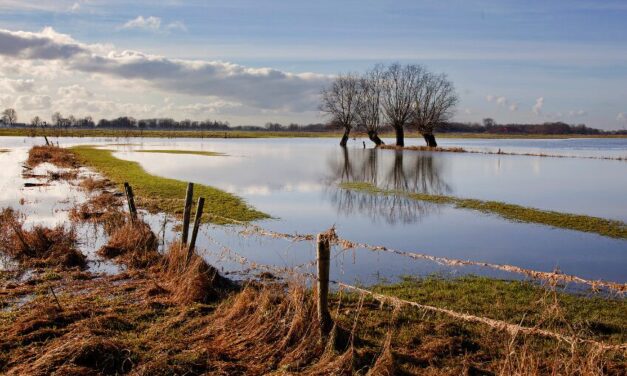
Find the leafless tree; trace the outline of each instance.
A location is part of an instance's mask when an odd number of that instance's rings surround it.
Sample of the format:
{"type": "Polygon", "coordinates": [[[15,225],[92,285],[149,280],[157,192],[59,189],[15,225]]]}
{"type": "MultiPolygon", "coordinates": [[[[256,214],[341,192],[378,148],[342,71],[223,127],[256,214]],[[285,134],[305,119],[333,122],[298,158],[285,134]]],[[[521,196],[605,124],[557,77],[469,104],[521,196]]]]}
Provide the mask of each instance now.
{"type": "Polygon", "coordinates": [[[63,125],[63,121],[64,119],[61,113],[59,112],[54,112],[51,118],[53,125],[57,127],[61,127],[63,125]]]}
{"type": "Polygon", "coordinates": [[[330,116],[333,122],[344,128],[344,133],[339,146],[345,147],[351,130],[356,123],[357,119],[356,114],[359,107],[358,83],[359,79],[353,74],[338,75],[328,88],[323,89],[322,94],[322,102],[320,106],[320,110],[330,116]]]}
{"type": "Polygon", "coordinates": [[[41,118],[38,116],[36,116],[32,118],[30,123],[32,127],[37,127],[41,126],[43,122],[41,118]]]}
{"type": "Polygon", "coordinates": [[[6,108],[2,113],[2,120],[5,124],[10,125],[12,125],[17,122],[17,112],[12,108],[6,108]]]}
{"type": "Polygon", "coordinates": [[[363,77],[359,79],[359,106],[357,112],[357,120],[359,125],[364,127],[370,140],[379,146],[385,143],[379,138],[378,134],[381,124],[381,103],[383,79],[385,71],[383,65],[376,65],[373,69],[366,73],[363,77]]]}
{"type": "Polygon", "coordinates": [[[401,65],[396,63],[389,66],[384,75],[382,82],[382,109],[387,122],[395,129],[397,146],[404,146],[404,128],[413,116],[414,102],[418,88],[421,83],[420,81],[424,74],[425,69],[419,65],[401,65]]]}
{"type": "Polygon", "coordinates": [[[411,122],[422,135],[429,147],[436,147],[437,143],[433,134],[435,128],[449,119],[453,115],[454,109],[459,100],[452,83],[445,74],[441,74],[437,75],[429,73],[424,73],[420,84],[417,89],[414,104],[414,110],[412,116],[411,122]]]}

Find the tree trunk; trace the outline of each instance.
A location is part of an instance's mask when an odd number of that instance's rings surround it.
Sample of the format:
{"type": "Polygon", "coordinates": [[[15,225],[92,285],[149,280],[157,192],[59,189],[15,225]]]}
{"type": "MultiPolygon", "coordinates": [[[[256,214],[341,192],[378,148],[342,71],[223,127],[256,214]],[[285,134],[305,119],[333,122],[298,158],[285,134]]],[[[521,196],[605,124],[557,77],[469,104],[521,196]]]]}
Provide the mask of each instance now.
{"type": "Polygon", "coordinates": [[[345,128],[345,130],[341,140],[340,145],[342,147],[346,147],[349,137],[350,132],[350,128],[345,128]]]}
{"type": "Polygon", "coordinates": [[[434,135],[432,134],[423,134],[423,138],[424,138],[426,143],[428,147],[437,147],[437,143],[434,135]]]}
{"type": "Polygon", "coordinates": [[[384,144],[384,142],[379,138],[378,133],[376,130],[371,130],[373,131],[368,131],[368,136],[371,141],[375,143],[377,147],[384,144]]]}
{"type": "Polygon", "coordinates": [[[395,126],[396,138],[396,146],[404,147],[404,130],[402,125],[398,126],[395,126]]]}

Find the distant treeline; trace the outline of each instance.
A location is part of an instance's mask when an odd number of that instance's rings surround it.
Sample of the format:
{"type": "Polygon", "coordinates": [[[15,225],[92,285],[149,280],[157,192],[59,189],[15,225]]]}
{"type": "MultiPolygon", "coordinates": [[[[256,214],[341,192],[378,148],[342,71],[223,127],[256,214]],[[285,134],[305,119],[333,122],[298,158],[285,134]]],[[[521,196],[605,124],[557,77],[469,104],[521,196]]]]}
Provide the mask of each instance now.
{"type": "Polygon", "coordinates": [[[561,122],[547,122],[540,124],[498,124],[486,118],[485,124],[449,122],[444,124],[439,128],[439,132],[446,133],[479,133],[502,134],[553,134],[558,135],[562,134],[585,135],[620,134],[627,134],[627,130],[606,131],[588,127],[584,124],[572,125],[561,122]]]}
{"type": "MultiPolygon", "coordinates": [[[[21,128],[37,126],[66,129],[126,129],[149,130],[190,130],[226,131],[237,130],[243,131],[302,132],[332,132],[342,128],[334,124],[314,123],[305,125],[293,123],[287,125],[269,122],[263,126],[253,125],[230,126],[229,122],[217,120],[206,120],[202,121],[184,120],[179,121],[171,118],[136,119],[132,117],[120,117],[112,119],[104,119],[94,122],[91,117],[78,118],[73,116],[65,117],[56,115],[50,125],[38,119],[30,124],[20,123],[7,124],[0,121],[0,126],[21,128]]],[[[582,124],[578,125],[572,125],[561,122],[548,122],[540,124],[498,124],[490,119],[484,119],[483,124],[475,123],[445,122],[438,128],[438,132],[443,133],[532,134],[565,134],[582,135],[627,134],[627,130],[606,131],[588,127],[582,124]]],[[[385,133],[395,131],[390,125],[383,125],[380,130],[385,133]]]]}

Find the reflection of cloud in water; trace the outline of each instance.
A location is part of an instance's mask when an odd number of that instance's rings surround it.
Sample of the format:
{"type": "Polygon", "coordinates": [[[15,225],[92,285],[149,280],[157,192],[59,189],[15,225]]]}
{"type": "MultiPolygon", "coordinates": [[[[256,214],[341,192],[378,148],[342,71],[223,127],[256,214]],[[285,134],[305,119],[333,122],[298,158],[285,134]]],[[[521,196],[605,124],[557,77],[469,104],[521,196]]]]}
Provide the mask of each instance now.
{"type": "Polygon", "coordinates": [[[324,187],[322,184],[310,182],[302,182],[298,183],[273,184],[261,185],[250,185],[244,186],[228,185],[224,187],[225,190],[239,195],[262,196],[268,196],[275,192],[285,192],[308,193],[323,191],[324,187]]]}
{"type": "MultiPolygon", "coordinates": [[[[394,151],[375,149],[344,149],[339,158],[329,159],[329,168],[330,174],[327,179],[329,187],[336,187],[337,184],[345,182],[362,182],[369,183],[386,190],[393,190],[441,195],[449,193],[452,188],[443,180],[441,172],[445,167],[443,161],[429,153],[394,151]]],[[[401,195],[386,195],[335,188],[329,188],[328,194],[331,200],[336,206],[339,213],[346,215],[351,215],[356,213],[365,214],[374,220],[384,220],[388,223],[411,223],[419,221],[422,217],[437,210],[437,205],[412,199],[401,195]]]]}

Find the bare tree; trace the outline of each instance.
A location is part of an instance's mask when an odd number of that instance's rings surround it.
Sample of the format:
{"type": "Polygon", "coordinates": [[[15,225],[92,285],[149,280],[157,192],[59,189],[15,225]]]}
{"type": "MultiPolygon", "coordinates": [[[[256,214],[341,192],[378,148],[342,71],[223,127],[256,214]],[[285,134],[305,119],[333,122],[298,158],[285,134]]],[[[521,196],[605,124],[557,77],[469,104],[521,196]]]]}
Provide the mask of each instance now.
{"type": "Polygon", "coordinates": [[[43,122],[41,118],[38,116],[36,116],[32,118],[30,123],[32,127],[37,127],[41,126],[43,122]]]}
{"type": "Polygon", "coordinates": [[[358,124],[366,129],[369,139],[378,146],[385,143],[379,138],[378,134],[381,124],[381,105],[382,89],[384,74],[384,69],[382,65],[376,65],[373,69],[365,74],[359,81],[359,96],[360,98],[357,113],[358,124]]]}
{"type": "Polygon", "coordinates": [[[382,82],[382,109],[388,123],[395,129],[397,146],[404,146],[404,127],[412,118],[416,93],[420,84],[420,80],[423,76],[424,68],[419,65],[401,65],[396,63],[389,66],[385,73],[382,82]]]}
{"type": "Polygon", "coordinates": [[[12,125],[17,122],[17,112],[12,108],[6,108],[2,113],[2,120],[5,124],[10,125],[12,125]]]}
{"type": "Polygon", "coordinates": [[[61,127],[63,125],[63,121],[64,119],[61,113],[57,111],[58,112],[53,113],[52,117],[51,118],[53,125],[57,127],[61,127]]]}
{"type": "Polygon", "coordinates": [[[358,107],[359,109],[358,78],[353,74],[338,75],[328,88],[323,89],[321,96],[322,102],[320,106],[320,110],[330,116],[333,122],[344,128],[344,132],[339,146],[346,147],[350,132],[357,120],[356,115],[358,107]]]}
{"type": "Polygon", "coordinates": [[[454,87],[445,74],[436,75],[429,73],[424,73],[417,90],[414,102],[414,109],[411,122],[422,135],[429,147],[436,147],[437,143],[433,134],[436,127],[448,120],[452,116],[458,100],[454,87]]]}

